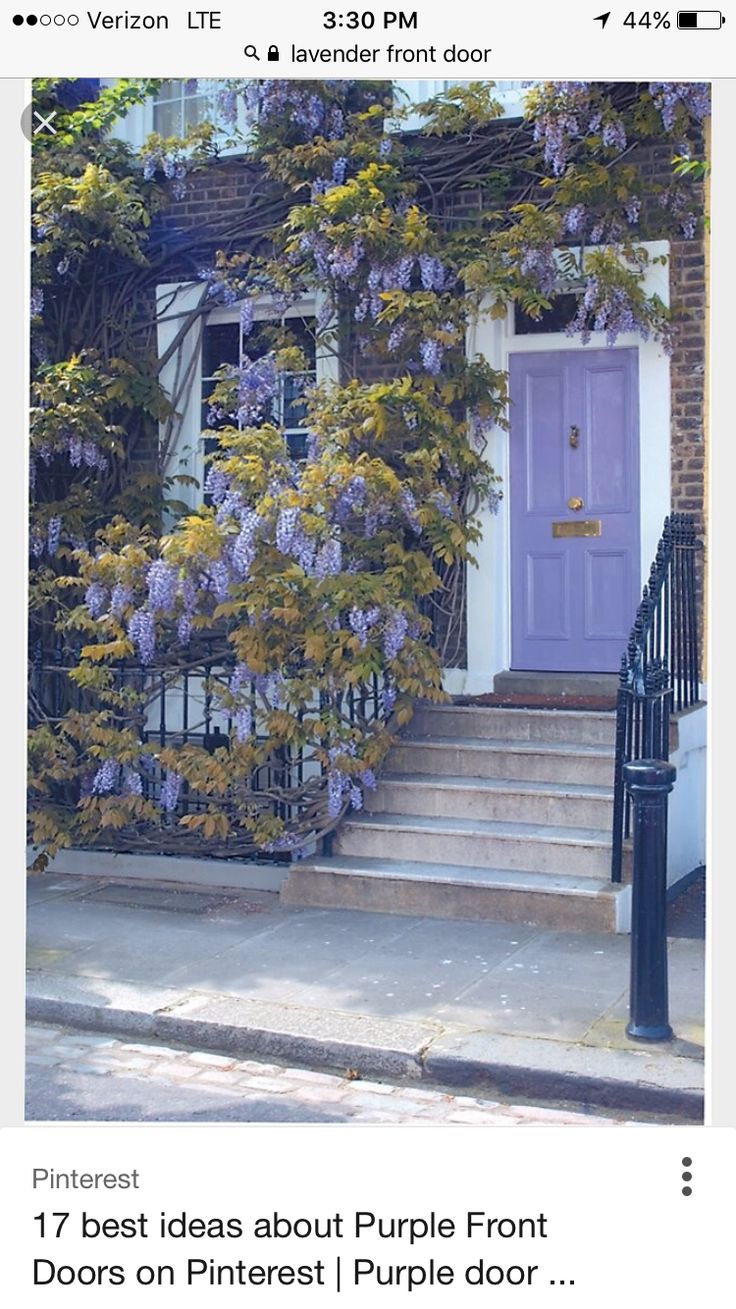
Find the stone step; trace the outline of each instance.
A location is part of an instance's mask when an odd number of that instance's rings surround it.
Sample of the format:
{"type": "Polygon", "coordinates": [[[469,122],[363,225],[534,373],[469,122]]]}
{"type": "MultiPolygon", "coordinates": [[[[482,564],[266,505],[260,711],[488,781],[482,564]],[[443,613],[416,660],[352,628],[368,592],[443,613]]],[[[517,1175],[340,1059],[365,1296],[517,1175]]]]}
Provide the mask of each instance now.
{"type": "Polygon", "coordinates": [[[524,694],[546,696],[602,697],[606,696],[615,697],[619,686],[619,672],[603,673],[573,673],[506,670],[494,676],[494,692],[498,694],[524,694]]]}
{"type": "Polygon", "coordinates": [[[444,775],[516,781],[536,781],[562,784],[573,783],[607,787],[613,784],[614,749],[603,746],[583,745],[570,746],[560,743],[523,742],[480,738],[423,737],[419,738],[401,738],[390,752],[386,766],[393,773],[444,775]]]}
{"type": "Polygon", "coordinates": [[[383,773],[377,791],[365,795],[365,809],[367,813],[413,814],[429,816],[492,819],[514,822],[611,830],[614,795],[611,788],[562,783],[516,782],[498,779],[383,773]]]}
{"type": "MultiPolygon", "coordinates": [[[[610,875],[611,840],[610,833],[593,829],[417,815],[361,814],[346,818],[335,834],[333,848],[335,855],[428,862],[473,868],[504,868],[604,880],[610,875]]],[[[625,863],[630,856],[625,851],[625,863]]]]}
{"type": "Polygon", "coordinates": [[[450,919],[492,920],[525,923],[572,931],[627,931],[626,919],[630,888],[615,886],[609,881],[557,876],[523,870],[495,868],[472,869],[462,866],[342,856],[312,859],[292,865],[280,897],[291,905],[359,910],[450,919]]]}
{"type": "Polygon", "coordinates": [[[422,704],[416,708],[413,718],[404,733],[405,737],[463,738],[505,740],[511,741],[613,746],[615,741],[615,713],[551,709],[525,709],[422,704]]]}

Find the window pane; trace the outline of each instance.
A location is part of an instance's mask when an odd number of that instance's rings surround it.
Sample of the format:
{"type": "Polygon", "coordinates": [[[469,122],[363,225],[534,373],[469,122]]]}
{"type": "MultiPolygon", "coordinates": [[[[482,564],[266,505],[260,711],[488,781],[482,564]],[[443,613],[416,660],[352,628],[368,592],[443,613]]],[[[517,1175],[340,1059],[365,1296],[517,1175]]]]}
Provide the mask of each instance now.
{"type": "Polygon", "coordinates": [[[315,340],[316,320],[312,318],[298,318],[287,317],[284,324],[295,344],[303,351],[308,370],[314,370],[316,362],[316,345],[315,340]]]}
{"type": "Polygon", "coordinates": [[[304,388],[314,380],[314,373],[305,373],[303,374],[289,374],[284,378],[283,387],[283,426],[288,429],[300,428],[304,425],[306,409],[306,403],[303,396],[304,388]]]}
{"type": "Polygon", "coordinates": [[[183,122],[184,132],[189,127],[206,120],[212,116],[212,107],[207,97],[201,96],[186,97],[183,102],[183,122]]]}
{"type": "Polygon", "coordinates": [[[211,324],[205,327],[203,336],[202,359],[202,374],[204,378],[211,378],[217,370],[224,364],[238,365],[240,361],[240,335],[238,322],[211,324]]]}
{"type": "Polygon", "coordinates": [[[181,101],[177,99],[154,105],[153,120],[154,131],[163,137],[179,136],[181,132],[182,121],[181,108],[181,101]]]}
{"type": "Polygon", "coordinates": [[[544,310],[538,318],[534,318],[526,314],[518,304],[514,306],[514,331],[516,335],[523,335],[556,332],[563,332],[575,316],[577,309],[577,297],[573,294],[564,293],[554,298],[550,309],[544,310]]]}
{"type": "Polygon", "coordinates": [[[287,444],[291,458],[298,461],[306,459],[307,451],[307,440],[306,433],[303,432],[287,434],[287,444]]]}
{"type": "Polygon", "coordinates": [[[182,92],[183,82],[180,78],[163,81],[155,98],[156,103],[174,99],[176,100],[180,99],[182,92]]]}

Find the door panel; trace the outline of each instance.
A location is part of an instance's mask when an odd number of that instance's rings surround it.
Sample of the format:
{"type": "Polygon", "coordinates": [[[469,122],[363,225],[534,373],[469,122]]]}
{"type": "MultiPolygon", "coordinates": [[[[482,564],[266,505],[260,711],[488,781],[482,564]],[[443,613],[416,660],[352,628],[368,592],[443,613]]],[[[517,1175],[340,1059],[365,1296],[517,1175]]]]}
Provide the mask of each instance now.
{"type": "Polygon", "coordinates": [[[512,597],[512,668],[556,671],[617,671],[639,598],[639,508],[638,354],[637,350],[553,351],[510,357],[511,430],[510,486],[512,597]],[[553,535],[585,522],[595,535],[553,535]]]}
{"type": "MultiPolygon", "coordinates": [[[[630,562],[627,551],[585,550],[585,610],[586,628],[584,634],[585,639],[604,640],[618,640],[621,631],[616,624],[618,615],[625,611],[630,594],[630,562]]],[[[618,660],[624,648],[622,643],[618,660]]]]}
{"type": "Polygon", "coordinates": [[[568,603],[569,587],[568,560],[559,552],[530,552],[527,556],[527,598],[526,629],[530,640],[566,640],[570,637],[568,603]]]}

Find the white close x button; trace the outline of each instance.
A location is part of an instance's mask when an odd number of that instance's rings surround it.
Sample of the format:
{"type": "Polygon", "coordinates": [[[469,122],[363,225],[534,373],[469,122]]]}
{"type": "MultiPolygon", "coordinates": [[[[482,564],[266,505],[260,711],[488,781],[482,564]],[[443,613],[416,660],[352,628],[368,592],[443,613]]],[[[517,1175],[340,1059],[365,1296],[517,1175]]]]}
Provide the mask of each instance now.
{"type": "Polygon", "coordinates": [[[57,111],[53,111],[46,116],[42,115],[39,111],[34,110],[34,119],[38,119],[38,125],[34,127],[33,132],[34,136],[44,131],[48,131],[51,135],[56,135],[56,128],[52,126],[52,121],[57,115],[57,111]]]}

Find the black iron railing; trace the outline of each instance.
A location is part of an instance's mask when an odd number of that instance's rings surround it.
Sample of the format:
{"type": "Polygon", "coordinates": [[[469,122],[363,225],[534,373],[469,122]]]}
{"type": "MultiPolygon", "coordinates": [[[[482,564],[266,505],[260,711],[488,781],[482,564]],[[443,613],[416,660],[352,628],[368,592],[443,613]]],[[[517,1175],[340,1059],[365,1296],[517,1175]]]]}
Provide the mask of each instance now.
{"type": "Polygon", "coordinates": [[[670,715],[696,704],[699,698],[699,629],[695,561],[699,545],[693,516],[676,512],[667,518],[622,662],[617,700],[612,863],[612,881],[621,882],[623,843],[630,835],[631,821],[630,802],[624,788],[623,765],[637,759],[670,759],[670,715]]]}
{"type": "MultiPolygon", "coordinates": [[[[271,745],[266,719],[272,705],[262,679],[243,683],[240,695],[248,702],[259,761],[238,782],[236,792],[221,799],[223,811],[246,808],[254,814],[279,818],[284,824],[285,840],[271,849],[255,846],[247,832],[222,840],[205,840],[178,825],[183,816],[207,813],[213,798],[183,783],[174,812],[163,814],[159,825],[144,824],[120,833],[101,833],[100,844],[108,840],[123,849],[261,860],[268,858],[288,862],[294,849],[311,846],[336,824],[327,816],[325,796],[326,768],[312,745],[271,745]]],[[[196,746],[211,752],[229,748],[236,735],[236,723],[217,692],[229,683],[235,657],[205,650],[188,667],[144,667],[132,661],[121,662],[114,669],[113,691],[130,696],[131,709],[117,713],[118,726],[134,729],[146,751],[142,754],[140,779],[143,797],[159,807],[166,773],[155,756],[166,747],[196,746]]],[[[99,707],[94,693],[80,687],[68,677],[80,655],[60,644],[49,651],[38,642],[33,648],[29,685],[30,726],[44,722],[57,727],[69,711],[90,712],[99,707]]],[[[385,712],[383,679],[375,674],[366,682],[319,701],[319,711],[346,725],[369,729],[389,715],[385,712]]],[[[53,799],[64,807],[76,808],[80,797],[79,785],[65,784],[54,787],[53,799]]],[[[297,717],[300,722],[318,709],[316,705],[298,710],[297,717]]]]}

